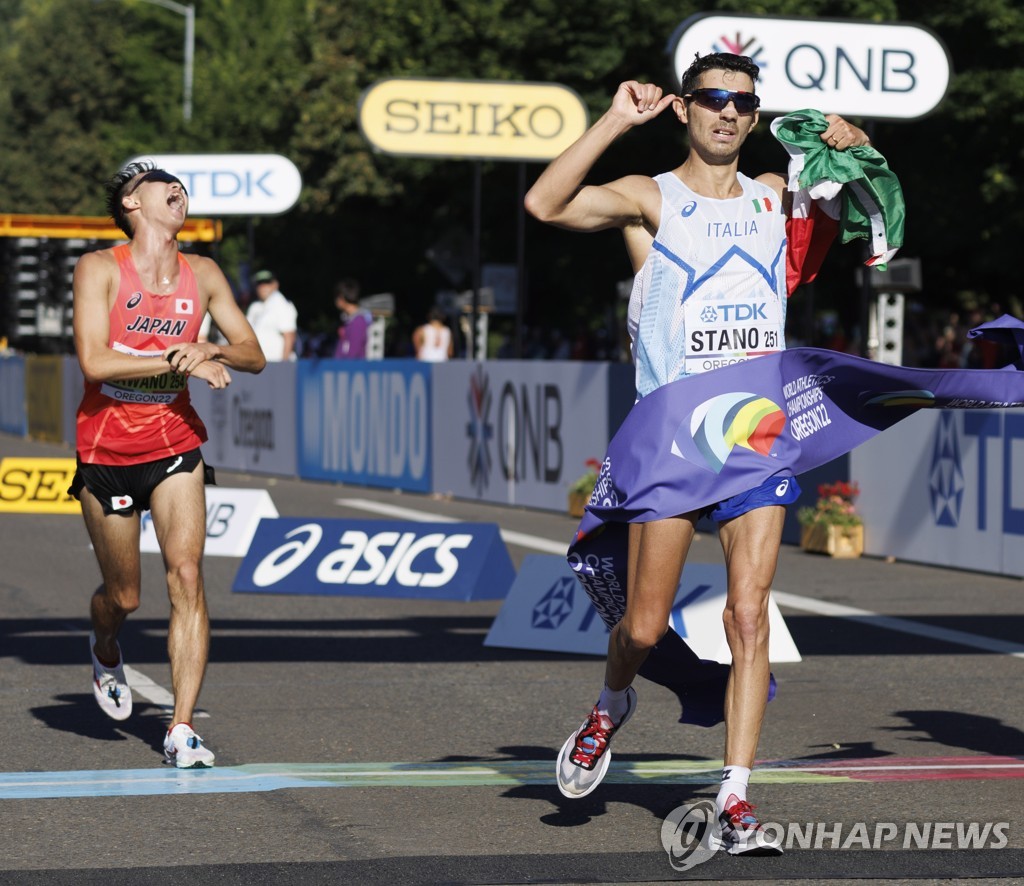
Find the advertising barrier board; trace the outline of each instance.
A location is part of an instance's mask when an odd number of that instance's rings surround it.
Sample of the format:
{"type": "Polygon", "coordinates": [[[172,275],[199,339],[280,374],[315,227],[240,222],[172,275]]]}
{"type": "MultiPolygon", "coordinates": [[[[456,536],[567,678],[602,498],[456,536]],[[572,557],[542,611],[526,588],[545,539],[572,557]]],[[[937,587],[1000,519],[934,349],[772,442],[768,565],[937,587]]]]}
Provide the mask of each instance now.
{"type": "Polygon", "coordinates": [[[199,379],[190,380],[189,390],[194,407],[206,426],[209,440],[202,448],[204,458],[211,466],[228,470],[293,477],[297,475],[296,434],[296,362],[269,363],[259,376],[248,373],[233,372],[230,387],[216,391],[199,379]]]}
{"type": "Polygon", "coordinates": [[[26,436],[28,432],[28,424],[26,404],[25,358],[19,355],[0,356],[0,431],[19,436],[26,436]]]}
{"type": "MultiPolygon", "coordinates": [[[[532,554],[527,556],[485,640],[487,646],[606,656],[609,632],[565,558],[553,555],[532,554]]],[[[726,640],[722,618],[727,588],[725,566],[692,563],[685,566],[671,613],[670,624],[700,658],[725,663],[731,662],[731,653],[726,640]]],[[[777,605],[769,600],[769,615],[771,630],[769,653],[771,662],[799,662],[801,658],[777,605]]]]}
{"type": "Polygon", "coordinates": [[[0,512],[64,514],[81,514],[81,509],[79,501],[67,493],[73,479],[77,466],[76,458],[20,458],[8,457],[0,460],[0,512]]]}
{"type": "MultiPolygon", "coordinates": [[[[210,556],[245,557],[260,520],[265,517],[273,518],[279,515],[267,490],[208,486],[206,490],[206,537],[204,554],[210,556]]],[[[144,511],[141,520],[140,551],[155,553],[160,551],[150,511],[144,511]]]]}
{"type": "Polygon", "coordinates": [[[62,443],[64,438],[63,389],[63,366],[64,358],[58,355],[42,355],[30,354],[25,359],[25,387],[27,403],[28,434],[36,439],[62,443]]]}
{"type": "Polygon", "coordinates": [[[1024,577],[1024,415],[1016,410],[974,409],[919,412],[851,452],[851,477],[860,487],[858,508],[865,523],[865,553],[937,565],[1024,577]]]}
{"type": "Polygon", "coordinates": [[[431,492],[431,366],[414,360],[350,361],[328,359],[298,361],[297,425],[299,434],[298,473],[304,479],[317,479],[424,492],[431,492]]]}
{"type": "Polygon", "coordinates": [[[497,524],[467,523],[440,523],[304,518],[261,519],[248,552],[236,575],[233,592],[418,598],[456,600],[502,599],[514,579],[514,569],[497,524]]]}
{"type": "Polygon", "coordinates": [[[554,510],[566,509],[569,484],[584,471],[587,458],[601,459],[609,441],[608,400],[608,365],[565,361],[502,361],[479,363],[452,361],[434,366],[434,389],[445,394],[433,397],[432,419],[434,491],[459,497],[554,510]]]}

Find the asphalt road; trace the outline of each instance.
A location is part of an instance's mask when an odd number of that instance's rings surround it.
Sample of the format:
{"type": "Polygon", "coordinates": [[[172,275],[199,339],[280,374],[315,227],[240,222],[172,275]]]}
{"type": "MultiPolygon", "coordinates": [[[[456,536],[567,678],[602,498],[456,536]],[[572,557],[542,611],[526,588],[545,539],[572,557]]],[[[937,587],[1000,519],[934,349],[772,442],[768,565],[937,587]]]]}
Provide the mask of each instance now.
{"type": "MultiPolygon", "coordinates": [[[[663,820],[677,807],[714,797],[724,730],[680,726],[674,696],[641,681],[638,713],[618,737],[608,782],[586,799],[565,801],[551,779],[556,751],[592,705],[604,673],[600,658],[491,648],[481,644],[501,603],[232,594],[237,558],[208,557],[204,566],[213,628],[212,652],[196,727],[217,754],[217,769],[180,773],[160,763],[166,713],[160,704],[137,697],[135,715],[122,725],[106,718],[91,699],[88,648],[88,598],[100,579],[84,528],[78,516],[0,514],[0,884],[188,884],[453,883],[610,883],[696,880],[774,882],[1024,880],[1024,819],[1019,778],[1024,774],[1023,705],[1017,692],[1024,669],[1024,584],[1015,579],[871,559],[836,561],[784,546],[775,585],[783,614],[804,661],[774,666],[780,692],[768,710],[751,797],[763,819],[808,838],[779,858],[715,857],[682,873],[674,869],[660,839],[663,820]],[[958,831],[991,825],[980,848],[958,848],[958,831]]],[[[555,543],[567,541],[576,523],[569,516],[377,490],[220,472],[220,486],[267,488],[282,516],[377,518],[341,500],[360,498],[460,520],[486,522],[555,543]]],[[[145,554],[143,603],[121,635],[126,662],[153,683],[149,696],[170,685],[165,648],[168,609],[159,555],[145,554]]],[[[0,435],[0,456],[69,456],[63,447],[0,435]]],[[[717,539],[701,534],[691,554],[696,561],[721,562],[717,539]]],[[[515,565],[534,548],[508,544],[515,565]]]]}

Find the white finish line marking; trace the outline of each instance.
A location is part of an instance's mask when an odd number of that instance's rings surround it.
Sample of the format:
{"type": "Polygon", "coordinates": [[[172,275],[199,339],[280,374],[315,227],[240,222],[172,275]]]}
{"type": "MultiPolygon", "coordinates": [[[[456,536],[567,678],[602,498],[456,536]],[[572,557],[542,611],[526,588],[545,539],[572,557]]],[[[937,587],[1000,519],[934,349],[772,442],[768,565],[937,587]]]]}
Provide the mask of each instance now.
{"type": "MultiPolygon", "coordinates": [[[[433,522],[454,523],[471,521],[461,521],[454,518],[363,499],[337,499],[336,504],[343,507],[349,507],[416,522],[433,522]]],[[[508,530],[500,529],[501,537],[508,543],[541,551],[547,553],[562,555],[566,554],[569,542],[556,542],[540,537],[508,530]]]]}
{"type": "MultiPolygon", "coordinates": [[[[123,670],[132,694],[160,707],[170,715],[174,709],[174,695],[135,668],[125,664],[123,670]]],[[[209,712],[197,709],[193,714],[193,718],[209,718],[209,712]]]]}
{"type": "MultiPolygon", "coordinates": [[[[1024,643],[1011,642],[940,627],[815,599],[773,589],[772,594],[777,603],[789,608],[862,623],[886,629],[1024,659],[1024,643]]],[[[415,521],[432,522],[459,522],[453,518],[361,499],[339,499],[335,502],[341,506],[354,508],[415,521]]],[[[530,535],[502,530],[501,535],[507,542],[549,553],[565,555],[568,546],[530,535]]]]}
{"type": "Polygon", "coordinates": [[[869,611],[773,590],[772,595],[779,605],[827,616],[841,618],[891,630],[943,641],[1024,659],[1024,644],[1010,642],[912,621],[907,619],[888,616],[869,611]]]}

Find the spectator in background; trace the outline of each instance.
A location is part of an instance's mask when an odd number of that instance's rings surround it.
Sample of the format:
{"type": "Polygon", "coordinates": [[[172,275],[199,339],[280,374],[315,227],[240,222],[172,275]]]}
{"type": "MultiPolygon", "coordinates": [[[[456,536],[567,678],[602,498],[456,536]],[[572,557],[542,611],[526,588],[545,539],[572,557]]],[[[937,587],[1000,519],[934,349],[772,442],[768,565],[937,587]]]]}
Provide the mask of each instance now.
{"type": "Polygon", "coordinates": [[[276,275],[268,270],[260,270],[252,278],[257,298],[249,306],[246,317],[253,328],[268,362],[296,360],[297,311],[293,303],[281,293],[276,275]]]}
{"type": "Polygon", "coordinates": [[[451,331],[444,321],[444,314],[436,305],[428,313],[427,322],[415,329],[412,337],[416,358],[428,362],[444,362],[454,356],[454,345],[451,331]]]}
{"type": "Polygon", "coordinates": [[[338,338],[334,353],[335,359],[366,359],[368,331],[373,319],[371,312],[360,307],[358,303],[360,288],[359,282],[352,278],[345,278],[336,285],[335,294],[335,303],[341,315],[341,324],[338,329],[338,338]]]}

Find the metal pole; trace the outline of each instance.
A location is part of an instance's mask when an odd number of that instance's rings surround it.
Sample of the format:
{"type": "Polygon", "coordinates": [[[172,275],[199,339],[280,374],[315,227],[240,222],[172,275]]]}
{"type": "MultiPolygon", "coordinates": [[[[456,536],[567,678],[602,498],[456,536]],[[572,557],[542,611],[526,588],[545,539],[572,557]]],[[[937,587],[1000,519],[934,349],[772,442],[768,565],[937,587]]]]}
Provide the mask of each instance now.
{"type": "Polygon", "coordinates": [[[471,345],[469,358],[474,361],[479,345],[477,340],[478,334],[478,320],[480,311],[481,269],[481,221],[482,162],[477,159],[474,163],[474,174],[472,254],[472,286],[471,345]]]}
{"type": "MultiPolygon", "coordinates": [[[[871,282],[870,267],[862,263],[861,268],[861,283],[859,313],[859,322],[861,327],[860,346],[860,355],[864,357],[871,357],[873,344],[871,340],[871,317],[873,292],[871,282]]],[[[874,119],[865,122],[864,129],[869,139],[873,144],[875,133],[874,119]]],[[[862,250],[865,261],[871,257],[870,241],[862,250]]]]}
{"type": "Polygon", "coordinates": [[[517,211],[517,238],[516,319],[514,349],[514,354],[517,359],[523,358],[523,329],[525,309],[526,285],[525,242],[525,208],[524,204],[525,192],[526,166],[525,162],[520,162],[518,166],[517,211]]]}
{"type": "Polygon", "coordinates": [[[186,122],[192,121],[192,114],[193,69],[194,61],[195,35],[195,6],[190,4],[186,8],[184,64],[183,99],[183,115],[186,122]]]}
{"type": "Polygon", "coordinates": [[[143,0],[148,3],[167,9],[184,16],[185,20],[183,89],[183,116],[186,123],[192,119],[192,101],[195,34],[195,8],[193,4],[186,5],[170,0],[143,0]]]}

